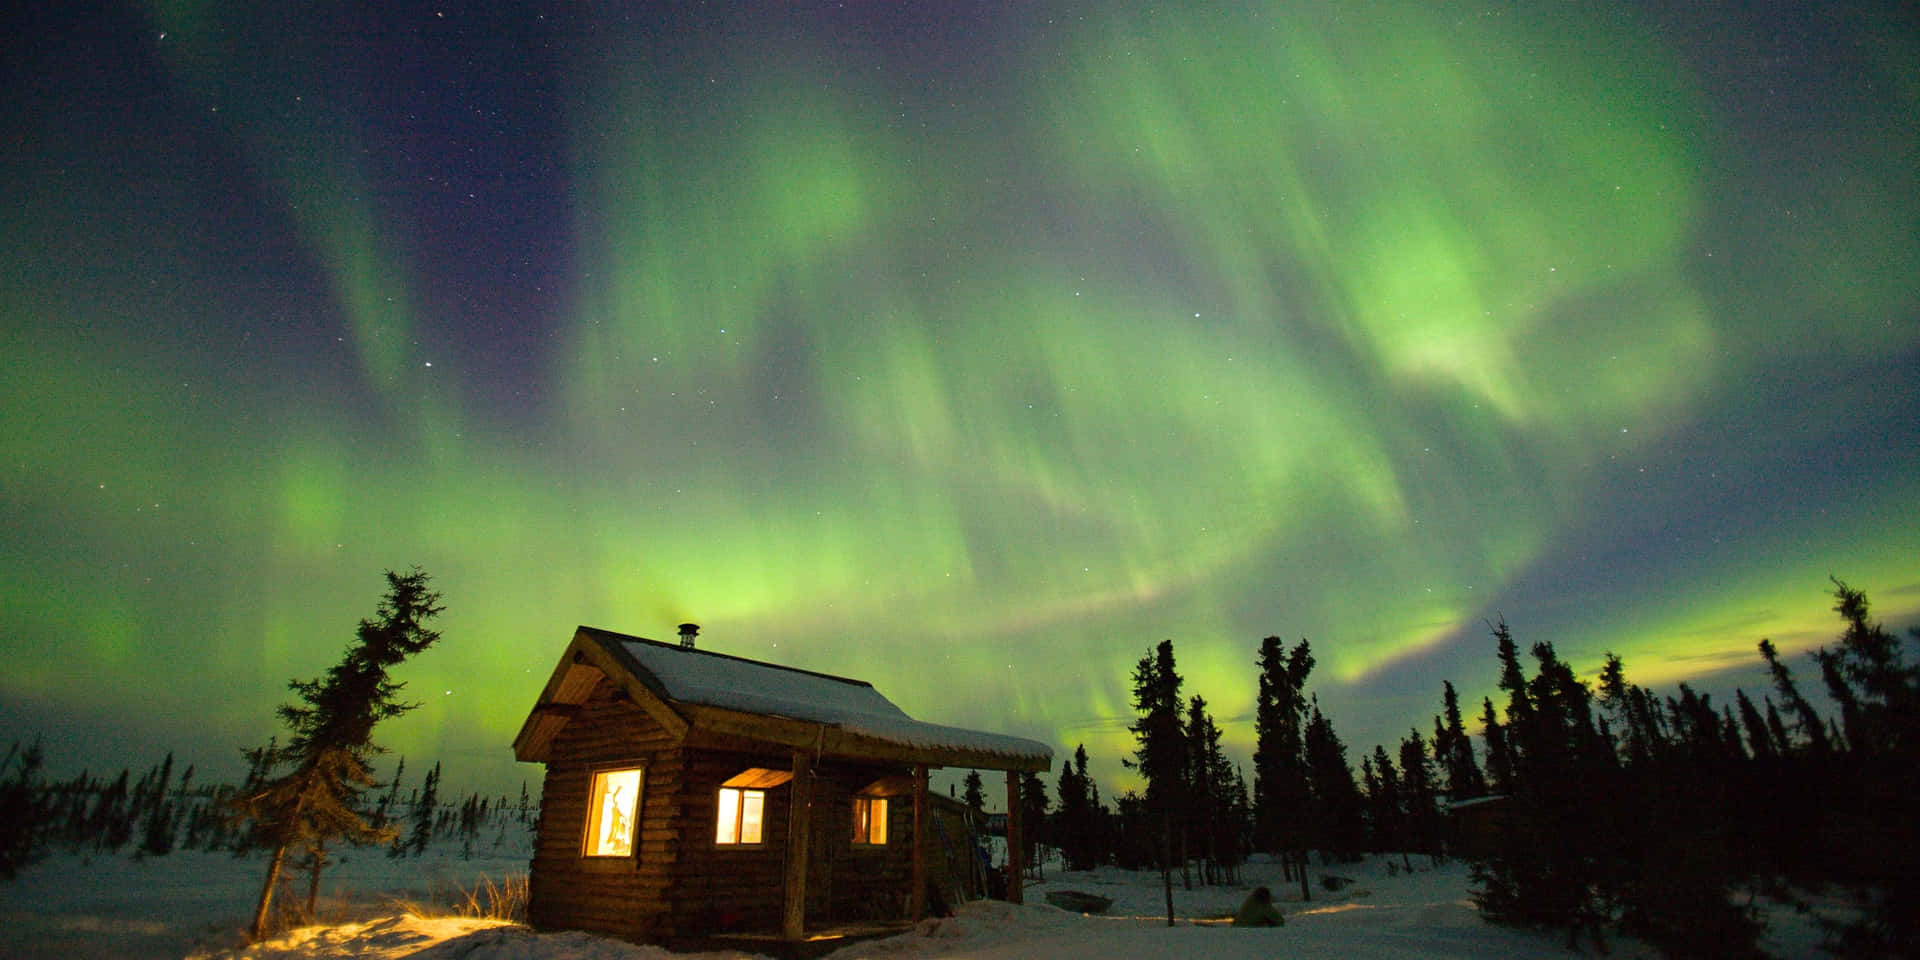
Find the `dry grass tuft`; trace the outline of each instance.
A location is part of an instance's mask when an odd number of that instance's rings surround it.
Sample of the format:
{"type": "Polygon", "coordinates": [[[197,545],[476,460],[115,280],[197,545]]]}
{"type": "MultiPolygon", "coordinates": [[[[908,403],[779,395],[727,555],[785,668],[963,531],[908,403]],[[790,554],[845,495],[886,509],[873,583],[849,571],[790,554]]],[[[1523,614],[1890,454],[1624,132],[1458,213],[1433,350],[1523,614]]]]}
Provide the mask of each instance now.
{"type": "Polygon", "coordinates": [[[528,875],[524,873],[506,875],[498,884],[484,874],[472,889],[455,883],[449,896],[442,897],[430,889],[424,902],[404,898],[393,901],[395,906],[408,915],[423,918],[451,916],[524,923],[528,898],[528,875]]]}

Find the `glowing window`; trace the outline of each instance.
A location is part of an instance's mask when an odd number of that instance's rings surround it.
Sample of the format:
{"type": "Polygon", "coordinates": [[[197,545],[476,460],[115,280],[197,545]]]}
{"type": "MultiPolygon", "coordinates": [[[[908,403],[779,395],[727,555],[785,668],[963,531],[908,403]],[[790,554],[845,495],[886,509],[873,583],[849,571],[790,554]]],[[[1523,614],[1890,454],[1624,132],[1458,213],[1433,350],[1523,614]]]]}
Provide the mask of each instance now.
{"type": "Polygon", "coordinates": [[[887,826],[888,800],[883,797],[855,796],[853,800],[853,843],[859,844],[881,845],[887,843],[887,826]]]}
{"type": "Polygon", "coordinates": [[[762,834],[765,794],[764,790],[724,787],[719,790],[716,844],[758,844],[762,842],[762,834]]]}
{"type": "Polygon", "coordinates": [[[585,856],[593,857],[620,857],[632,855],[642,781],[642,768],[596,770],[592,780],[584,845],[585,856]]]}

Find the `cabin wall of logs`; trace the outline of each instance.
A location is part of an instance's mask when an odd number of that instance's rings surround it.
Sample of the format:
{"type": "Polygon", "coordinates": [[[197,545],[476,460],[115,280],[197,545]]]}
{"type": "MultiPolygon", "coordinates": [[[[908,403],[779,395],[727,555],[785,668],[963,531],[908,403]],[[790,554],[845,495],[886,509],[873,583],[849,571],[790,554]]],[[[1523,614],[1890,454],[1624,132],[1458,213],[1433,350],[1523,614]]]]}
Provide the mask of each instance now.
{"type": "Polygon", "coordinates": [[[587,929],[639,940],[669,935],[666,896],[681,839],[676,819],[682,761],[670,736],[604,680],[581,706],[579,713],[556,737],[544,782],[541,811],[529,877],[528,919],[535,927],[587,929]],[[592,773],[597,767],[634,762],[645,764],[634,858],[587,858],[582,855],[592,773]]]}
{"type": "MultiPolygon", "coordinates": [[[[760,844],[717,844],[720,788],[749,771],[792,777],[792,750],[738,739],[690,737],[680,744],[614,685],[603,680],[555,737],[549,758],[529,886],[528,920],[537,927],[587,929],[645,942],[711,934],[779,932],[782,923],[791,782],[763,787],[765,801],[760,844]],[[634,762],[645,765],[633,857],[582,856],[593,771],[634,762]]],[[[912,884],[913,820],[909,770],[897,764],[856,763],[828,757],[811,764],[806,919],[808,927],[906,918],[912,884]],[[860,794],[887,797],[887,843],[854,843],[854,800],[860,794]]]]}

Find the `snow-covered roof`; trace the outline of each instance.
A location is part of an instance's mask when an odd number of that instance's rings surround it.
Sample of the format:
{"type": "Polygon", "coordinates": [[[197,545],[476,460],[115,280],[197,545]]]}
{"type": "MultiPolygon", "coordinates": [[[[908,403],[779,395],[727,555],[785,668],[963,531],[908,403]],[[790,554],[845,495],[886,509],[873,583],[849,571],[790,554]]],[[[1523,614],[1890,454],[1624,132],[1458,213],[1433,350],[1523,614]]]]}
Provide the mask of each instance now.
{"type": "MultiPolygon", "coordinates": [[[[589,656],[601,673],[621,669],[667,707],[702,707],[788,722],[794,729],[833,730],[835,742],[885,744],[932,765],[960,765],[1012,769],[1044,769],[1051,764],[1052,748],[1033,740],[915,720],[865,681],[826,674],[665,643],[584,626],[578,629],[572,650],[579,650],[583,643],[600,648],[607,656],[589,656]]],[[[568,662],[564,660],[540,703],[578,703],[588,691],[577,682],[567,682],[568,662]]],[[[545,734],[537,730],[538,706],[515,746],[524,760],[544,752],[544,743],[529,751],[522,740],[549,740],[559,724],[549,722],[545,734]]]]}
{"type": "Polygon", "coordinates": [[[1504,794],[1491,794],[1451,801],[1445,804],[1445,812],[1452,812],[1471,809],[1505,801],[1508,797],[1504,794]]]}

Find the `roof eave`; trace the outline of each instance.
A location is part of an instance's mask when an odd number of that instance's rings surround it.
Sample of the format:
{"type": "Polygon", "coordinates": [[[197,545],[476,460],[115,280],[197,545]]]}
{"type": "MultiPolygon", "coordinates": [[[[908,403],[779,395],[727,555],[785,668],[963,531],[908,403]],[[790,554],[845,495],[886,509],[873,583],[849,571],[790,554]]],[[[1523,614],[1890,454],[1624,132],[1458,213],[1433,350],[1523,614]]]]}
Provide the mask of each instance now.
{"type": "Polygon", "coordinates": [[[1040,773],[1051,768],[1051,753],[1016,754],[962,748],[912,745],[853,732],[829,723],[745,712],[705,705],[680,704],[688,712],[692,728],[805,750],[812,750],[820,755],[933,767],[958,767],[1040,773]]]}

